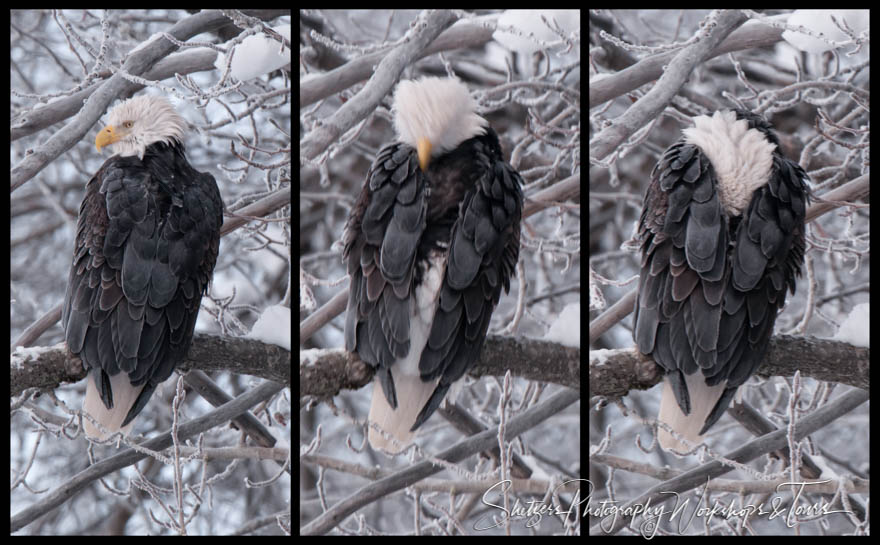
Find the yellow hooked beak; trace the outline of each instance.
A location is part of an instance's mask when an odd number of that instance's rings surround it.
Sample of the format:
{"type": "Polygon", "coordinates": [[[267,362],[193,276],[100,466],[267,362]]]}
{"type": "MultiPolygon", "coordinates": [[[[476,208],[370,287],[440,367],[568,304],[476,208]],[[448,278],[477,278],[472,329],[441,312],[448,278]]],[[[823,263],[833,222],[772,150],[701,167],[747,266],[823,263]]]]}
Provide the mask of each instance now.
{"type": "Polygon", "coordinates": [[[430,161],[432,146],[431,142],[426,138],[419,138],[417,145],[417,149],[420,167],[422,171],[426,171],[430,161]]]}
{"type": "Polygon", "coordinates": [[[96,148],[99,152],[103,148],[116,142],[122,139],[124,135],[122,131],[118,131],[114,126],[108,125],[101,130],[97,135],[95,141],[96,148]]]}

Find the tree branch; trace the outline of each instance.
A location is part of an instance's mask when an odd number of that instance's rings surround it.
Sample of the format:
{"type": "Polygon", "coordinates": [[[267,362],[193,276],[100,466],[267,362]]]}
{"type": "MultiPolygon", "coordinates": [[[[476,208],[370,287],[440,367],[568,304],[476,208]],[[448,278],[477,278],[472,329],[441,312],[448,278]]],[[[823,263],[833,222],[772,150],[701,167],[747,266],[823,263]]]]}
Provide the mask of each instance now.
{"type": "MultiPolygon", "coordinates": [[[[784,335],[778,335],[771,338],[768,351],[761,366],[756,374],[764,377],[777,376],[792,376],[799,370],[802,376],[854,386],[869,391],[870,387],[870,349],[832,340],[784,335]]],[[[632,389],[643,390],[651,388],[662,380],[662,375],[656,372],[657,367],[652,360],[641,358],[634,348],[590,351],[590,396],[623,397],[632,389]]]]}

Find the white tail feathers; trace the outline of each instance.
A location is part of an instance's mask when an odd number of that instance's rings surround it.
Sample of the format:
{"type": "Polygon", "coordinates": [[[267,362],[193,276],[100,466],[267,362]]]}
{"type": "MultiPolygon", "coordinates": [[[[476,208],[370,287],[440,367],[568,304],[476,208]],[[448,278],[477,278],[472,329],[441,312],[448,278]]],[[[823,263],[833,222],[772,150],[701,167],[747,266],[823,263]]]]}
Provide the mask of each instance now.
{"type": "Polygon", "coordinates": [[[369,416],[369,429],[368,438],[372,447],[377,450],[382,450],[395,454],[401,452],[410,444],[415,433],[410,431],[418,415],[434,391],[438,381],[423,382],[419,375],[406,375],[402,373],[398,373],[393,376],[398,405],[396,410],[389,405],[378,379],[374,380],[371,406],[369,416]],[[377,424],[386,433],[395,439],[396,443],[375,429],[372,424],[377,424]]]}
{"type": "MultiPolygon", "coordinates": [[[[701,372],[685,376],[685,380],[689,394],[691,409],[689,416],[683,413],[669,384],[668,380],[664,380],[658,420],[665,423],[695,446],[704,440],[699,433],[705,423],[708,416],[720,398],[726,388],[726,382],[713,386],[708,386],[701,372]]],[[[666,450],[672,450],[680,452],[687,452],[693,449],[674,438],[671,434],[661,427],[658,431],[658,439],[661,446],[666,450]]]]}
{"type": "Polygon", "coordinates": [[[111,434],[121,430],[123,434],[128,435],[134,425],[134,420],[124,427],[120,426],[143,389],[144,385],[132,386],[126,373],[122,372],[110,377],[113,400],[113,409],[107,409],[102,401],[91,372],[87,379],[87,389],[82,408],[84,412],[90,415],[110,433],[103,433],[91,423],[87,418],[83,418],[84,430],[88,437],[100,440],[106,439],[111,434]]]}

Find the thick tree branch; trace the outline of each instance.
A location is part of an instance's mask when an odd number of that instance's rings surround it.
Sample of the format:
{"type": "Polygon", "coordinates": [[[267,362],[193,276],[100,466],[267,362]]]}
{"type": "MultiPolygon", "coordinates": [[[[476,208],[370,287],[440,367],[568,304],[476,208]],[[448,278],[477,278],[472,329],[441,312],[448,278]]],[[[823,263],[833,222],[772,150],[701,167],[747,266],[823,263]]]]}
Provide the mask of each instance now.
{"type": "MultiPolygon", "coordinates": [[[[225,337],[203,334],[195,334],[188,357],[177,366],[178,371],[197,369],[204,371],[227,371],[255,376],[289,385],[291,363],[290,352],[278,346],[266,344],[252,339],[225,337]]],[[[79,360],[71,356],[62,342],[54,346],[43,348],[38,351],[31,350],[12,352],[10,364],[10,394],[13,398],[30,388],[53,389],[66,382],[73,383],[85,378],[86,374],[79,360]]]]}
{"type": "MultiPolygon", "coordinates": [[[[869,391],[870,387],[870,349],[832,340],[784,335],[778,335],[771,338],[768,351],[761,366],[756,374],[762,376],[792,376],[799,370],[802,376],[854,386],[869,391]]],[[[652,361],[638,355],[634,348],[612,350],[590,351],[590,396],[623,397],[632,389],[646,390],[663,380],[652,361]]]]}
{"type": "MultiPolygon", "coordinates": [[[[515,338],[490,335],[483,346],[480,358],[469,371],[471,377],[492,376],[503,376],[508,369],[515,376],[535,380],[554,383],[576,389],[580,387],[580,349],[535,339],[515,338]]],[[[300,396],[310,395],[322,399],[333,397],[345,389],[358,389],[368,384],[372,380],[373,372],[371,368],[343,349],[321,349],[301,351],[300,374],[300,396]]]]}

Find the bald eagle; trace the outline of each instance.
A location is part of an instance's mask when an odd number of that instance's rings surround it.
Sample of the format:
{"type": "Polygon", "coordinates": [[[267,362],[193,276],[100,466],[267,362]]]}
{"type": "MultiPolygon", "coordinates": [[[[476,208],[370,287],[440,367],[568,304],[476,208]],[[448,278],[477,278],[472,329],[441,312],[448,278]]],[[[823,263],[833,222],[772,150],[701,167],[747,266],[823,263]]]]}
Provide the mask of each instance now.
{"type": "MultiPolygon", "coordinates": [[[[212,276],[218,252],[223,203],[213,176],[193,170],[185,155],[182,141],[187,124],[166,99],[154,96],[138,96],[121,103],[109,114],[109,124],[98,133],[95,142],[97,150],[109,145],[114,153],[87,183],[79,214],[73,255],[62,313],[62,325],[69,350],[81,359],[89,373],[83,409],[109,432],[129,432],[135,417],[142,411],[157,386],[168,378],[189,349],[202,297],[212,276]]],[[[103,438],[107,436],[84,418],[85,433],[90,437],[103,438]]]]}
{"type": "Polygon", "coordinates": [[[414,432],[435,412],[452,384],[463,376],[477,360],[502,289],[507,291],[518,259],[523,196],[521,177],[503,158],[497,134],[479,114],[466,86],[457,79],[426,78],[399,83],[393,100],[394,124],[399,139],[379,151],[345,227],[343,254],[351,280],[345,323],[345,346],[376,370],[370,415],[369,441],[374,448],[393,453],[403,450],[410,442],[414,432]]]}
{"type": "MultiPolygon", "coordinates": [[[[788,290],[793,294],[803,262],[805,247],[805,209],[808,198],[807,175],[797,164],[783,156],[771,125],[762,117],[746,110],[731,110],[694,118],[695,127],[684,130],[684,137],[666,151],[654,169],[646,194],[639,227],[642,259],[633,333],[639,352],[651,356],[665,374],[659,419],[694,445],[723,414],[737,390],[760,366],[788,290]]],[[[683,452],[691,450],[661,427],[657,436],[662,447],[683,452]]]]}

